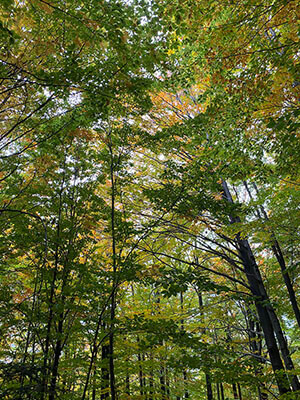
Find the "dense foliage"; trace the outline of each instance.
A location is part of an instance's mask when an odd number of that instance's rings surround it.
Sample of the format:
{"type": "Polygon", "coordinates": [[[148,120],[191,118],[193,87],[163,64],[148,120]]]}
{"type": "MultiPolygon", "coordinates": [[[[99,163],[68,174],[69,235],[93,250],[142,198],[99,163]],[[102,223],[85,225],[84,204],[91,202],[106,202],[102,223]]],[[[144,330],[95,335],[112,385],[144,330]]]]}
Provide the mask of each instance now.
{"type": "Polygon", "coordinates": [[[0,186],[0,333],[0,397],[5,400],[187,399],[228,400],[298,399],[300,395],[299,371],[300,361],[299,258],[300,192],[299,87],[299,4],[292,0],[239,1],[189,0],[181,1],[123,0],[3,0],[0,6],[0,87],[0,186]]]}

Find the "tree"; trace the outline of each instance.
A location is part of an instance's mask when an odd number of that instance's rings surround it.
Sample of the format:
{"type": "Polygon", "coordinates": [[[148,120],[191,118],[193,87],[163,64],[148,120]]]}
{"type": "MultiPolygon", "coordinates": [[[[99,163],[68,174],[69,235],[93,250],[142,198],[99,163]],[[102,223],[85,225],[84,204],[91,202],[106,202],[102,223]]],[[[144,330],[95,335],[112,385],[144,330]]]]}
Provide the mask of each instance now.
{"type": "Polygon", "coordinates": [[[4,1],[0,8],[1,73],[0,236],[0,308],[1,328],[0,391],[2,399],[77,400],[115,399],[204,399],[296,399],[300,390],[297,375],[299,322],[298,290],[299,172],[298,102],[299,98],[297,1],[272,0],[259,4],[250,0],[243,0],[238,3],[207,1],[171,2],[142,0],[124,1],[27,0],[20,2],[4,1]]]}

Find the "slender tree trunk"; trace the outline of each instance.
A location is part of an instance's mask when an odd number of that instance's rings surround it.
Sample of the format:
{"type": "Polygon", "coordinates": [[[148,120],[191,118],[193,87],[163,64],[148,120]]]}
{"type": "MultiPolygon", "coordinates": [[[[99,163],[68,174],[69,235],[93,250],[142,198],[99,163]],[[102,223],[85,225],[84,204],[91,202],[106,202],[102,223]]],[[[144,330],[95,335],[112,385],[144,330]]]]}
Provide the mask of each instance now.
{"type": "Polygon", "coordinates": [[[239,400],[242,400],[242,393],[240,384],[238,382],[237,386],[238,388],[238,392],[239,400]]]}
{"type": "MultiPolygon", "coordinates": [[[[106,307],[104,307],[99,315],[96,328],[92,345],[91,357],[85,382],[85,383],[81,400],[85,400],[85,398],[88,388],[90,378],[92,371],[92,369],[97,357],[99,347],[103,341],[103,340],[107,338],[108,334],[103,338],[102,339],[98,345],[97,341],[99,333],[101,326],[103,327],[103,331],[105,331],[105,323],[102,323],[102,318],[106,307]]],[[[102,346],[102,356],[103,354],[103,347],[105,346],[102,346]]],[[[107,353],[108,355],[108,350],[107,353]]],[[[103,357],[102,360],[103,362],[103,357]]]]}
{"type": "MultiPolygon", "coordinates": [[[[294,371],[294,367],[292,359],[291,359],[286,338],[285,338],[278,318],[273,307],[269,304],[267,307],[269,312],[271,323],[272,323],[282,356],[287,370],[292,371],[294,371]]],[[[300,390],[300,384],[297,375],[293,375],[291,378],[291,385],[293,389],[293,391],[297,391],[300,390]]]]}
{"type": "Polygon", "coordinates": [[[184,389],[184,397],[185,399],[189,398],[189,393],[187,389],[187,372],[185,368],[183,372],[184,389]]]}
{"type": "Polygon", "coordinates": [[[111,400],[115,400],[116,398],[115,382],[114,363],[114,328],[115,308],[115,299],[114,295],[112,299],[111,310],[111,322],[110,326],[109,343],[109,374],[110,382],[111,400]]]}
{"type": "Polygon", "coordinates": [[[280,246],[277,240],[275,238],[274,246],[273,244],[272,249],[274,253],[281,268],[282,275],[289,294],[289,298],[299,327],[300,329],[300,312],[296,297],[296,295],[290,278],[280,246]]]}
{"type": "MultiPolygon", "coordinates": [[[[153,400],[155,398],[153,397],[154,391],[154,383],[153,368],[151,363],[150,371],[149,384],[149,400],[153,400]]],[[[150,353],[150,361],[152,362],[153,360],[153,356],[151,352],[150,353]]]]}
{"type": "MultiPolygon", "coordinates": [[[[286,375],[284,369],[277,344],[274,332],[274,327],[269,312],[270,306],[267,306],[270,302],[265,290],[263,282],[259,272],[259,270],[249,244],[247,240],[241,239],[239,235],[237,235],[236,240],[246,276],[253,296],[254,296],[256,306],[259,318],[264,334],[273,370],[280,394],[284,394],[290,391],[288,380],[286,375]]],[[[225,181],[222,182],[224,196],[228,202],[233,203],[232,198],[227,185],[225,181]]],[[[239,218],[230,215],[230,219],[231,223],[241,222],[239,218]]]]}
{"type": "Polygon", "coordinates": [[[217,394],[217,399],[220,400],[221,400],[220,397],[220,392],[219,383],[216,384],[217,394]]]}
{"type": "MultiPolygon", "coordinates": [[[[56,281],[58,272],[59,258],[59,253],[61,230],[62,206],[64,186],[65,182],[65,174],[63,177],[59,193],[59,202],[58,217],[56,227],[56,238],[54,260],[54,268],[52,280],[50,288],[49,307],[49,314],[46,332],[45,349],[44,353],[43,368],[42,388],[41,393],[41,399],[43,400],[45,398],[47,391],[49,372],[49,357],[50,341],[51,331],[54,315],[54,298],[56,286],[56,281]]],[[[60,351],[59,347],[56,351],[60,351]]],[[[67,160],[65,158],[64,162],[67,160]]],[[[53,385],[54,382],[50,384],[53,385]]]]}
{"type": "MultiPolygon", "coordinates": [[[[280,266],[282,275],[289,295],[289,299],[293,309],[295,317],[297,322],[300,329],[300,310],[297,301],[296,295],[287,269],[285,260],[279,243],[276,238],[275,234],[272,231],[273,243],[271,247],[274,254],[280,266]]],[[[263,206],[260,207],[260,208],[263,215],[266,220],[270,220],[263,206]]],[[[250,190],[246,182],[244,182],[247,191],[251,199],[253,198],[250,190]]],[[[254,182],[253,186],[257,194],[259,193],[257,186],[254,182]]],[[[262,216],[258,210],[258,217],[262,216]]]]}
{"type": "Polygon", "coordinates": [[[92,400],[96,400],[96,368],[94,368],[93,375],[93,381],[92,396],[92,400]]]}
{"type": "Polygon", "coordinates": [[[53,303],[54,297],[55,285],[57,274],[57,266],[53,272],[53,276],[51,284],[49,303],[49,313],[47,325],[46,334],[45,347],[43,361],[42,376],[42,381],[41,400],[45,398],[47,391],[48,380],[49,370],[48,371],[49,359],[50,337],[53,319],[53,311],[54,301],[53,303]]]}
{"type": "MultiPolygon", "coordinates": [[[[287,288],[289,295],[290,301],[292,305],[295,316],[300,328],[300,313],[297,302],[294,290],[288,273],[283,255],[279,244],[276,238],[274,233],[272,233],[273,241],[272,250],[281,268],[283,278],[287,288]]],[[[280,323],[278,318],[273,307],[269,303],[268,309],[280,349],[287,370],[293,371],[294,367],[293,362],[290,356],[288,347],[287,342],[282,331],[280,323]]],[[[291,384],[294,391],[300,390],[300,384],[297,376],[295,374],[291,379],[291,384]]],[[[263,206],[260,207],[265,219],[267,220],[269,219],[265,210],[263,206]]],[[[246,183],[244,183],[250,197],[252,197],[249,189],[246,183]]],[[[253,184],[256,191],[258,193],[257,185],[253,184]]],[[[267,294],[264,287],[262,288],[267,298],[267,294]]]]}
{"type": "Polygon", "coordinates": [[[232,385],[234,399],[238,399],[237,385],[234,383],[232,385]]]}
{"type": "MultiPolygon", "coordinates": [[[[58,327],[57,332],[58,338],[56,342],[54,353],[54,360],[52,370],[51,384],[50,385],[49,400],[54,400],[56,396],[56,387],[58,374],[58,370],[59,362],[62,350],[62,346],[63,340],[62,341],[63,332],[63,328],[65,317],[65,300],[66,302],[65,289],[67,284],[68,274],[68,268],[65,264],[63,272],[63,279],[61,291],[61,298],[60,305],[61,303],[62,310],[59,316],[58,327]]],[[[67,259],[66,262],[67,264],[67,259]]]]}
{"type": "Polygon", "coordinates": [[[56,396],[56,386],[58,374],[58,369],[59,361],[62,349],[62,341],[61,337],[63,332],[63,316],[60,316],[60,320],[58,326],[58,332],[59,338],[56,343],[54,354],[54,360],[52,370],[51,384],[50,385],[49,400],[54,400],[56,396]]]}
{"type": "Polygon", "coordinates": [[[110,169],[111,191],[111,224],[112,246],[112,267],[113,271],[112,288],[111,304],[110,323],[109,346],[109,367],[111,400],[116,400],[115,374],[114,369],[114,325],[116,302],[117,276],[117,266],[116,237],[115,214],[115,200],[116,192],[114,171],[115,167],[114,157],[111,138],[111,132],[109,135],[109,149],[111,158],[110,163],[110,169]]]}
{"type": "Polygon", "coordinates": [[[220,383],[220,388],[221,400],[225,400],[224,397],[224,390],[223,385],[224,384],[220,383]]]}
{"type": "MultiPolygon", "coordinates": [[[[32,341],[32,351],[31,364],[33,368],[34,366],[35,344],[35,335],[33,330],[33,326],[32,319],[31,319],[30,319],[28,326],[26,337],[26,341],[25,346],[23,359],[22,361],[23,365],[25,365],[28,355],[29,357],[28,351],[31,339],[32,341]]],[[[33,294],[33,297],[31,309],[31,314],[32,314],[31,318],[33,317],[35,310],[36,300],[37,294],[38,274],[37,272],[36,276],[33,294]]],[[[21,372],[20,381],[20,391],[22,394],[23,390],[24,380],[25,376],[23,372],[21,372]]],[[[32,382],[32,375],[30,375],[30,385],[32,382]]],[[[20,396],[18,400],[22,400],[22,396],[21,398],[20,396]]]]}
{"type": "MultiPolygon", "coordinates": [[[[205,372],[206,386],[207,396],[207,400],[213,400],[213,393],[211,381],[211,377],[208,371],[205,372]]],[[[200,311],[200,315],[202,320],[203,325],[204,323],[203,302],[202,294],[198,289],[197,291],[198,299],[200,311]]],[[[203,329],[203,333],[205,333],[205,329],[203,329]]]]}
{"type": "Polygon", "coordinates": [[[207,400],[213,400],[213,393],[212,386],[211,382],[210,375],[206,373],[205,375],[206,379],[207,396],[207,400]]]}
{"type": "MultiPolygon", "coordinates": [[[[139,350],[138,353],[138,360],[139,376],[139,380],[140,392],[142,398],[144,395],[144,378],[143,374],[142,359],[140,352],[139,350]]],[[[137,336],[137,342],[139,346],[140,339],[139,341],[139,336],[137,336]]]]}
{"type": "MultiPolygon", "coordinates": [[[[102,345],[101,356],[102,360],[101,377],[101,391],[103,392],[101,395],[101,400],[105,400],[109,397],[109,393],[105,390],[108,388],[110,380],[109,377],[109,371],[108,364],[109,362],[108,357],[109,351],[109,347],[107,344],[103,344],[105,345],[102,345]]],[[[105,330],[105,326],[104,324],[104,328],[105,330]]]]}
{"type": "MultiPolygon", "coordinates": [[[[130,379],[129,370],[127,366],[126,375],[126,387],[125,392],[129,397],[130,395],[130,379]]],[[[129,362],[129,358],[126,359],[127,365],[129,362]]]]}
{"type": "MultiPolygon", "coordinates": [[[[189,393],[187,389],[187,373],[185,368],[184,367],[183,374],[184,392],[184,398],[189,398],[189,393]]],[[[181,311],[183,314],[184,308],[183,294],[181,291],[180,294],[180,303],[181,311]]],[[[184,331],[184,319],[181,319],[181,330],[184,331]]]]}

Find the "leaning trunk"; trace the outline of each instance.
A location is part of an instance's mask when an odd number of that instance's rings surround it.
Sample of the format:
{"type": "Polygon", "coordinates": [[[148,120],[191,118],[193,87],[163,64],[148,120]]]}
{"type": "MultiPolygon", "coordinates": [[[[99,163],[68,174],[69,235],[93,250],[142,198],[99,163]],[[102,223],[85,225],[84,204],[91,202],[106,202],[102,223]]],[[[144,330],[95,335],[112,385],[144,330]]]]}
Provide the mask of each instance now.
{"type": "MultiPolygon", "coordinates": [[[[272,367],[280,394],[286,393],[290,391],[289,383],[286,375],[284,369],[275,337],[274,329],[269,312],[269,306],[270,302],[268,297],[257,265],[248,241],[241,238],[239,234],[236,237],[236,241],[241,259],[243,264],[245,274],[249,284],[252,295],[254,296],[256,308],[258,313],[260,324],[263,330],[266,343],[272,367]]],[[[222,181],[223,195],[228,202],[233,203],[233,201],[227,185],[225,181],[222,181]]],[[[230,221],[232,223],[240,222],[240,218],[229,215],[230,221]]]]}

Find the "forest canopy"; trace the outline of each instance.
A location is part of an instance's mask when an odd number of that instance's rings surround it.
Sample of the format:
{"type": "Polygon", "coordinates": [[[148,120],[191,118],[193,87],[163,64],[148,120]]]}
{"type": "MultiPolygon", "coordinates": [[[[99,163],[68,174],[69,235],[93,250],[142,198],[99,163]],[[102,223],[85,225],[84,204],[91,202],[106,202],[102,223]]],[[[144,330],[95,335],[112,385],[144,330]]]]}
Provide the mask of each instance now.
{"type": "Polygon", "coordinates": [[[296,400],[300,398],[300,311],[299,307],[300,263],[300,146],[299,3],[292,0],[129,0],[2,0],[0,8],[0,309],[0,397],[4,400],[157,400],[274,400],[296,400]]]}

